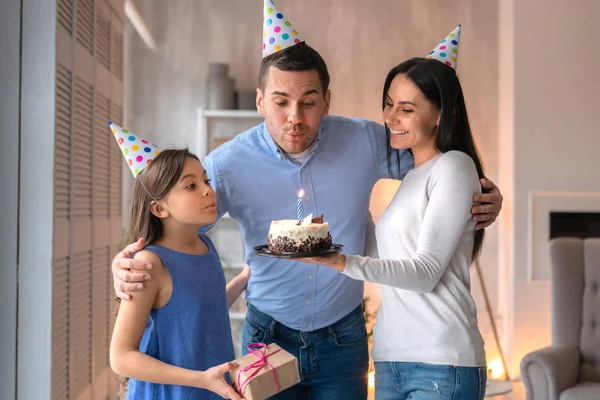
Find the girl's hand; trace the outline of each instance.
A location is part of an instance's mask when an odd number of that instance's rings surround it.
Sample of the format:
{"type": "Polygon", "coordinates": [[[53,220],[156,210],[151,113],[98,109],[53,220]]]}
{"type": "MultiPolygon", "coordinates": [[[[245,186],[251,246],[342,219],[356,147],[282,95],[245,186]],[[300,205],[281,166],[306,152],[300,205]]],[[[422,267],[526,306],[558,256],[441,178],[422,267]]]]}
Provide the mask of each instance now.
{"type": "Polygon", "coordinates": [[[300,258],[295,260],[307,263],[323,265],[329,267],[338,271],[343,272],[346,266],[346,260],[345,255],[341,254],[337,254],[335,255],[320,257],[300,258]]]}
{"type": "MultiPolygon", "coordinates": [[[[231,386],[227,382],[224,377],[225,373],[233,371],[238,365],[236,362],[228,362],[214,367],[199,373],[198,383],[197,387],[203,388],[211,391],[226,399],[243,400],[244,398],[231,386]]],[[[232,375],[231,380],[235,379],[232,375]]]]}

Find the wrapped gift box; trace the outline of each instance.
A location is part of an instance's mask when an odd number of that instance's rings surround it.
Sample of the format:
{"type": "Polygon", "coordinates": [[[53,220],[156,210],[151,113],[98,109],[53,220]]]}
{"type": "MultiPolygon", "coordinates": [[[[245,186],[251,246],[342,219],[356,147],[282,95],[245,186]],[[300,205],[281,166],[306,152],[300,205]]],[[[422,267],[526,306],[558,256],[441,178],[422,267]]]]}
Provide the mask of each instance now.
{"type": "Polygon", "coordinates": [[[230,374],[235,388],[243,395],[246,400],[263,400],[284,390],[300,382],[298,363],[297,358],[276,344],[254,344],[249,346],[250,353],[236,360],[238,367],[230,374]]]}

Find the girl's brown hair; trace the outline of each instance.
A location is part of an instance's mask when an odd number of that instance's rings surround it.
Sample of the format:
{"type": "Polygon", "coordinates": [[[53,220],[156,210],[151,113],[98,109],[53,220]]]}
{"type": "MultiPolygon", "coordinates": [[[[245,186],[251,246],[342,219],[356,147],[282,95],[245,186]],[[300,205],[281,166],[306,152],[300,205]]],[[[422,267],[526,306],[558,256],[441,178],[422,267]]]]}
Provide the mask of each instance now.
{"type": "Polygon", "coordinates": [[[163,229],[160,219],[150,212],[151,202],[163,199],[178,181],[181,176],[185,162],[189,158],[199,160],[197,156],[185,149],[169,149],[161,152],[136,178],[134,184],[128,232],[130,241],[135,241],[143,237],[147,245],[162,237],[163,229]]]}
{"type": "MultiPolygon", "coordinates": [[[[178,181],[181,176],[186,160],[191,158],[199,161],[198,157],[192,153],[187,149],[172,149],[164,150],[141,172],[137,176],[134,182],[131,208],[128,227],[127,241],[132,242],[144,237],[146,245],[153,243],[162,236],[163,228],[161,221],[150,211],[152,201],[157,201],[163,199],[178,181]]],[[[126,399],[128,378],[116,374],[118,385],[118,399],[126,399]]],[[[115,299],[120,303],[120,298],[115,299]]],[[[116,311],[113,318],[116,318],[116,311]]]]}

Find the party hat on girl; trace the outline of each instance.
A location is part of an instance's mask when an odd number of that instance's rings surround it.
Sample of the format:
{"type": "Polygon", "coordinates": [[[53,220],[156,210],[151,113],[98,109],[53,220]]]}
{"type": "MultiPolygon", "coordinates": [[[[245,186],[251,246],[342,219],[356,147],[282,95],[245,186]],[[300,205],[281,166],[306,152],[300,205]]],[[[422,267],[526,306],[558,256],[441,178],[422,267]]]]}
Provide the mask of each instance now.
{"type": "Polygon", "coordinates": [[[116,124],[109,122],[109,125],[133,175],[135,177],[161,152],[156,145],[150,143],[146,140],[138,137],[132,133],[116,124]]]}
{"type": "Polygon", "coordinates": [[[304,41],[290,23],[277,8],[273,0],[264,0],[263,42],[262,53],[263,58],[267,56],[300,43],[304,41]]]}
{"type": "Polygon", "coordinates": [[[458,25],[444,40],[425,57],[429,59],[434,59],[438,60],[455,69],[456,69],[457,65],[457,60],[458,54],[461,25],[458,25]]]}

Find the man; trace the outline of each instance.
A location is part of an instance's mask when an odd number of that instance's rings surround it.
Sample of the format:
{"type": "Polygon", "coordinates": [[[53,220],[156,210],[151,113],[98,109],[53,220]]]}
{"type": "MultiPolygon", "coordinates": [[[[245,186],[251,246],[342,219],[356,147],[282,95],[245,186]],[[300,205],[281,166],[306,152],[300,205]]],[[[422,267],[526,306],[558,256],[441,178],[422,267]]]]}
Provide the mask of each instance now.
{"type": "MultiPolygon", "coordinates": [[[[368,206],[372,188],[379,179],[393,177],[400,179],[414,166],[411,154],[404,150],[388,162],[388,147],[385,128],[371,121],[328,116],[330,103],[329,76],[325,62],[317,52],[302,42],[280,51],[265,45],[267,55],[262,59],[257,92],[257,107],[266,122],[245,132],[210,153],[203,162],[217,194],[219,217],[227,212],[239,223],[245,243],[246,261],[253,271],[247,289],[248,310],[242,337],[244,351],[250,342],[275,342],[298,358],[301,383],[273,397],[279,399],[367,399],[368,347],[362,307],[363,284],[324,267],[256,256],[252,247],[265,243],[271,220],[295,218],[297,193],[301,188],[306,192],[303,201],[304,214],[322,214],[331,227],[334,242],[344,244],[344,254],[363,254],[365,250],[365,234],[369,218],[368,206]]],[[[125,299],[148,274],[143,263],[130,259],[132,253],[144,246],[142,242],[130,245],[115,257],[113,268],[117,295],[125,299]]],[[[491,181],[483,183],[490,193],[476,196],[474,201],[483,204],[474,207],[475,218],[480,221],[479,228],[484,228],[494,221],[501,209],[502,197],[491,181]]],[[[275,7],[270,0],[268,8],[275,7]]]]}

